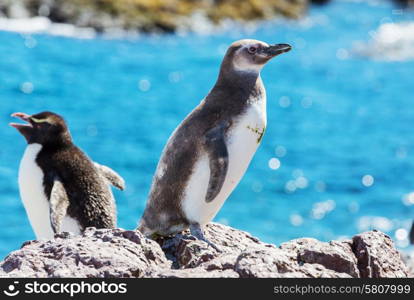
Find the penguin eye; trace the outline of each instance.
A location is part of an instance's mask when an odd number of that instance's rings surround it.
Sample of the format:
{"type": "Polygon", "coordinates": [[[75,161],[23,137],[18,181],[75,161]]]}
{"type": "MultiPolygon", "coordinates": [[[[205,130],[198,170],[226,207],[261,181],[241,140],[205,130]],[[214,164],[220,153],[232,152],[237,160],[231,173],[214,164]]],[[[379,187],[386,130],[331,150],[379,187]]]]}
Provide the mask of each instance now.
{"type": "Polygon", "coordinates": [[[248,52],[251,54],[255,54],[257,50],[257,47],[253,46],[251,46],[248,48],[248,52]]]}

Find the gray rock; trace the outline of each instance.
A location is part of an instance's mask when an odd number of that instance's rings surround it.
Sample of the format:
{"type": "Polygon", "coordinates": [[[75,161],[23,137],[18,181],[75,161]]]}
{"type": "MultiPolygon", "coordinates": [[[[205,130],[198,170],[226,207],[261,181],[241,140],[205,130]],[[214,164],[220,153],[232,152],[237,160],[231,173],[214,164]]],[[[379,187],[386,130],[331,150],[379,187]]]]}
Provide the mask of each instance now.
{"type": "Polygon", "coordinates": [[[170,268],[170,263],[156,242],[145,238],[140,232],[126,231],[119,229],[101,229],[89,228],[80,236],[75,236],[65,233],[56,235],[54,240],[46,241],[31,241],[24,244],[22,248],[9,254],[0,265],[0,276],[15,277],[142,277],[149,267],[157,267],[170,268]]]}
{"type": "Polygon", "coordinates": [[[414,251],[406,253],[403,253],[402,258],[403,256],[403,261],[404,261],[408,269],[408,277],[413,278],[414,278],[414,251]]]}
{"type": "Polygon", "coordinates": [[[340,242],[334,241],[327,243],[321,242],[315,239],[309,238],[302,238],[285,243],[281,245],[281,249],[290,252],[295,253],[299,263],[319,264],[331,270],[341,273],[345,273],[352,277],[359,277],[360,274],[358,269],[356,257],[353,254],[351,246],[348,242],[340,242]]]}
{"type": "Polygon", "coordinates": [[[296,239],[285,243],[279,247],[264,243],[247,233],[219,224],[211,223],[206,226],[205,235],[221,249],[220,253],[205,243],[196,239],[186,231],[173,237],[160,239],[156,241],[145,238],[140,232],[117,229],[101,229],[89,228],[80,236],[75,236],[65,233],[57,235],[50,241],[30,241],[25,243],[20,250],[12,252],[0,264],[0,277],[140,277],[163,278],[216,277],[239,278],[262,278],[266,277],[279,278],[286,277],[309,278],[327,277],[331,278],[346,277],[406,277],[408,273],[399,253],[394,247],[390,238],[381,232],[373,231],[355,236],[352,241],[333,241],[328,243],[309,238],[296,239]]]}
{"type": "Polygon", "coordinates": [[[222,0],[218,2],[207,0],[194,1],[190,0],[149,1],[145,0],[137,0],[131,1],[123,0],[90,1],[80,0],[0,0],[0,13],[10,18],[15,17],[25,17],[46,16],[53,22],[70,24],[82,27],[91,27],[100,32],[104,32],[113,28],[146,32],[160,33],[173,32],[186,27],[187,31],[196,31],[200,26],[199,22],[192,22],[194,15],[201,14],[205,16],[205,22],[202,26],[212,26],[228,20],[241,21],[248,21],[264,20],[284,16],[290,18],[298,18],[306,13],[308,0],[282,1],[262,1],[261,5],[257,5],[255,0],[246,0],[241,7],[237,1],[229,0],[222,0]]]}
{"type": "Polygon", "coordinates": [[[394,244],[390,237],[381,232],[375,230],[368,232],[362,233],[353,237],[353,250],[358,261],[358,267],[360,270],[361,277],[377,278],[388,277],[408,277],[408,270],[401,258],[401,254],[394,248],[394,244]]]}

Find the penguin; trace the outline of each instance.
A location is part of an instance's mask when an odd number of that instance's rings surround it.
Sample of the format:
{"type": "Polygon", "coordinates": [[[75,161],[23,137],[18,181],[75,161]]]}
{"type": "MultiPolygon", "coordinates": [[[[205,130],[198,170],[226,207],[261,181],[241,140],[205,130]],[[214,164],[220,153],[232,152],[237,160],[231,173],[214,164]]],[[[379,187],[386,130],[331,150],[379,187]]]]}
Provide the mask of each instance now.
{"type": "Polygon", "coordinates": [[[108,167],[92,162],[87,155],[74,144],[66,123],[62,117],[52,112],[42,112],[32,115],[21,113],[15,113],[11,116],[24,120],[25,124],[10,123],[10,125],[19,131],[27,141],[27,146],[19,167],[18,181],[21,198],[31,225],[37,239],[52,239],[57,232],[71,232],[78,235],[87,227],[106,228],[116,228],[116,207],[110,184],[121,190],[125,189],[125,183],[121,176],[108,167]]]}
{"type": "Polygon", "coordinates": [[[260,74],[263,67],[267,62],[278,55],[291,50],[291,46],[287,44],[270,45],[264,42],[256,40],[244,39],[231,44],[222,61],[217,81],[212,89],[196,108],[183,120],[171,135],[161,155],[152,183],[144,212],[137,229],[145,235],[152,237],[173,235],[189,228],[191,234],[219,251],[215,245],[205,238],[202,227],[213,219],[242,178],[262,139],[266,128],[266,92],[260,74]]]}
{"type": "Polygon", "coordinates": [[[409,237],[410,243],[414,245],[414,222],[413,222],[409,235],[409,237]]]}

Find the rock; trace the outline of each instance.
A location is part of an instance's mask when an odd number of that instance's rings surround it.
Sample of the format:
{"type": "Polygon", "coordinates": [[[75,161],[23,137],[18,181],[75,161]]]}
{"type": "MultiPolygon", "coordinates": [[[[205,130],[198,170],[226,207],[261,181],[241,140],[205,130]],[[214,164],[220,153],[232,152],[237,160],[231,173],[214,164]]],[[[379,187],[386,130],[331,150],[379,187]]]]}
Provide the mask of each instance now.
{"type": "Polygon", "coordinates": [[[403,7],[404,8],[410,7],[414,7],[414,0],[394,0],[392,1],[399,5],[403,7]]]}
{"type": "Polygon", "coordinates": [[[234,271],[230,270],[214,270],[207,272],[201,268],[192,268],[194,269],[179,270],[175,269],[165,270],[149,270],[145,277],[150,278],[239,278],[239,274],[234,271]]]}
{"type": "MultiPolygon", "coordinates": [[[[179,0],[159,1],[137,0],[101,0],[97,1],[85,0],[1,0],[0,5],[0,17],[5,15],[9,18],[22,17],[48,17],[54,23],[67,23],[80,27],[93,28],[99,32],[112,33],[121,30],[147,32],[155,32],[200,31],[204,32],[205,28],[212,28],[228,21],[245,22],[273,19],[281,16],[289,18],[299,18],[305,15],[310,4],[322,5],[331,2],[327,0],[247,0],[243,1],[229,0],[179,0]]],[[[392,0],[403,7],[414,7],[414,0],[392,0]]]]}
{"type": "Polygon", "coordinates": [[[408,277],[408,272],[407,268],[402,260],[400,253],[394,248],[394,245],[390,237],[381,232],[374,230],[374,231],[362,233],[353,237],[353,245],[352,243],[353,250],[358,261],[358,268],[360,269],[361,277],[375,278],[390,277],[395,278],[408,277]]]}
{"type": "Polygon", "coordinates": [[[308,0],[292,0],[288,1],[272,0],[247,0],[242,2],[233,0],[223,0],[219,1],[203,0],[198,1],[188,0],[155,1],[139,0],[102,0],[98,1],[80,0],[3,0],[5,4],[0,4],[0,9],[6,16],[11,17],[18,15],[43,16],[49,17],[52,22],[67,23],[82,27],[92,27],[99,31],[116,28],[146,32],[175,32],[178,28],[183,29],[183,25],[187,26],[190,31],[198,25],[191,21],[193,15],[202,13],[211,24],[219,24],[224,20],[245,21],[251,21],[267,19],[283,16],[291,18],[298,18],[306,13],[308,0]]]}
{"type": "Polygon", "coordinates": [[[285,243],[281,245],[281,249],[294,253],[300,263],[319,264],[327,268],[337,272],[347,274],[352,277],[359,277],[360,274],[357,265],[357,260],[353,253],[349,242],[340,242],[334,241],[327,243],[321,242],[315,239],[309,238],[302,238],[285,243]]]}
{"type": "Polygon", "coordinates": [[[21,250],[15,251],[8,255],[1,264],[0,276],[17,277],[142,277],[149,267],[157,267],[170,268],[170,263],[155,241],[144,238],[140,232],[116,230],[88,228],[81,236],[75,236],[65,233],[56,235],[54,240],[46,241],[31,241],[24,244],[21,250]]]}
{"type": "Polygon", "coordinates": [[[318,5],[324,5],[329,3],[331,1],[329,0],[311,0],[312,3],[318,5]]]}
{"type": "MultiPolygon", "coordinates": [[[[177,268],[194,268],[217,257],[217,252],[210,247],[206,247],[204,243],[194,238],[189,236],[189,232],[185,231],[183,234],[179,234],[172,238],[162,239],[159,242],[166,254],[177,268]]],[[[245,232],[218,224],[208,224],[205,228],[205,234],[207,238],[212,240],[216,244],[226,253],[230,253],[236,255],[241,253],[249,249],[259,248],[260,249],[271,247],[275,248],[275,246],[261,242],[256,238],[245,232]]]]}
{"type": "Polygon", "coordinates": [[[405,263],[408,269],[408,277],[413,278],[414,278],[414,251],[412,251],[408,253],[403,253],[403,260],[405,263]]]}
{"type": "Polygon", "coordinates": [[[414,244],[414,221],[411,227],[409,235],[409,239],[411,244],[414,244]]]}
{"type": "Polygon", "coordinates": [[[297,277],[301,278],[308,277],[314,278],[325,277],[333,278],[340,277],[350,277],[349,275],[340,273],[326,268],[319,264],[309,264],[300,262],[297,258],[291,256],[291,253],[278,249],[273,249],[271,250],[259,250],[243,253],[238,257],[235,265],[235,269],[242,278],[265,278],[272,277],[276,278],[283,277],[297,277]]]}
{"type": "Polygon", "coordinates": [[[220,252],[210,247],[204,242],[197,240],[186,231],[173,237],[160,239],[156,241],[145,238],[140,232],[117,229],[101,229],[89,228],[80,236],[74,236],[67,233],[58,234],[52,241],[30,241],[23,244],[22,248],[9,254],[0,264],[0,277],[137,277],[166,278],[213,277],[242,278],[287,277],[308,278],[327,277],[331,278],[346,277],[406,277],[408,273],[407,269],[389,237],[379,231],[371,231],[355,236],[352,240],[324,242],[309,238],[302,238],[283,243],[280,247],[262,242],[248,233],[219,224],[211,223],[206,226],[205,235],[220,248],[220,252]]]}

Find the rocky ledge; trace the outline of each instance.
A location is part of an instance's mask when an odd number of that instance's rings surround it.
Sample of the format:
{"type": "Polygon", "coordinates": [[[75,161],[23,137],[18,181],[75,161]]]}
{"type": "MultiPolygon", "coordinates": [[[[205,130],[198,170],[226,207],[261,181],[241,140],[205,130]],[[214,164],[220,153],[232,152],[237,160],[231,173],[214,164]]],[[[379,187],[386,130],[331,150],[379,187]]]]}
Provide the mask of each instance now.
{"type": "Polygon", "coordinates": [[[52,22],[73,24],[79,27],[91,27],[101,32],[108,30],[117,29],[133,30],[145,32],[174,32],[180,29],[191,30],[203,23],[209,23],[217,25],[227,20],[244,21],[253,21],[273,18],[280,16],[291,18],[298,18],[305,14],[309,0],[248,0],[244,1],[228,0],[201,0],[197,1],[191,0],[150,1],[146,0],[1,0],[0,5],[0,16],[11,18],[25,18],[41,16],[49,18],[52,22]]]}
{"type": "Polygon", "coordinates": [[[0,277],[152,277],[159,278],[182,277],[241,277],[245,278],[282,277],[406,277],[411,275],[389,237],[380,231],[370,231],[354,236],[352,240],[323,242],[310,238],[302,238],[283,243],[279,247],[264,243],[247,233],[219,224],[213,223],[206,226],[206,236],[220,248],[220,253],[185,232],[174,237],[155,241],[145,238],[140,232],[117,229],[102,229],[88,228],[82,236],[75,236],[65,233],[56,235],[54,240],[46,241],[30,241],[23,244],[22,248],[11,253],[0,263],[0,277]]]}

